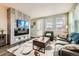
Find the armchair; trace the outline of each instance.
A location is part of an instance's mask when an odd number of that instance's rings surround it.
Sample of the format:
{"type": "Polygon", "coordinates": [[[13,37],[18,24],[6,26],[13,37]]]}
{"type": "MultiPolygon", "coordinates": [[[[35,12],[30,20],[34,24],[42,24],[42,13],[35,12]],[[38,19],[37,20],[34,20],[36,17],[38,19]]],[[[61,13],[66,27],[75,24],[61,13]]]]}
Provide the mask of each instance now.
{"type": "Polygon", "coordinates": [[[52,40],[53,42],[54,36],[54,35],[53,31],[46,31],[44,34],[45,37],[49,37],[51,42],[52,40]]]}

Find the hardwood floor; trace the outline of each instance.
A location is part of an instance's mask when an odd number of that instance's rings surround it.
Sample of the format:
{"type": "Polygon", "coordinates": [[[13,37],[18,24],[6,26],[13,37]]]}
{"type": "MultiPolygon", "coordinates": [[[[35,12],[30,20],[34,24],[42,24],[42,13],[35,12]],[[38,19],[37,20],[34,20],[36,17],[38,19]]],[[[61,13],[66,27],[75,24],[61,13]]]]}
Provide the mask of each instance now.
{"type": "Polygon", "coordinates": [[[18,43],[12,45],[8,45],[0,47],[0,56],[15,56],[15,55],[7,51],[7,49],[8,49],[15,46],[19,44],[21,44],[27,41],[30,41],[28,40],[18,43]]]}
{"type": "Polygon", "coordinates": [[[0,50],[0,56],[15,56],[15,55],[5,50],[1,49],[0,50]]]}
{"type": "Polygon", "coordinates": [[[8,48],[12,47],[12,45],[8,45],[0,47],[0,56],[15,56],[15,55],[7,51],[8,48]]]}

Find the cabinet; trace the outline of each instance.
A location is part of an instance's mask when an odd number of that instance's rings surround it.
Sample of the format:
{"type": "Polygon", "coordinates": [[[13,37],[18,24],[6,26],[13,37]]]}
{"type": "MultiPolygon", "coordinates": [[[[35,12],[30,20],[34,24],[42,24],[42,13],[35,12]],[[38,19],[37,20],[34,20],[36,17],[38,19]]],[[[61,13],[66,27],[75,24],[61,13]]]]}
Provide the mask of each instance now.
{"type": "Polygon", "coordinates": [[[2,36],[0,33],[0,46],[2,46],[6,45],[6,34],[2,34],[2,36]]]}

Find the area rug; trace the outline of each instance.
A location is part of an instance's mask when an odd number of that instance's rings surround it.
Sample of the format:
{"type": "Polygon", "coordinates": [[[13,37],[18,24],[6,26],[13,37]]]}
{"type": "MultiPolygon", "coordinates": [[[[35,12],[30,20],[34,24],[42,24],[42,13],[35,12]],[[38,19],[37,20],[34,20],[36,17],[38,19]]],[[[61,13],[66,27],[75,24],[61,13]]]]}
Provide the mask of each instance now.
{"type": "MultiPolygon", "coordinates": [[[[28,41],[24,43],[18,45],[8,49],[7,51],[11,52],[12,53],[17,56],[34,56],[34,52],[32,46],[33,48],[32,43],[33,40],[29,40],[31,41],[28,41]]],[[[40,56],[53,56],[54,50],[54,46],[53,42],[50,42],[50,44],[48,44],[45,50],[45,54],[40,52],[39,51],[40,56]]]]}

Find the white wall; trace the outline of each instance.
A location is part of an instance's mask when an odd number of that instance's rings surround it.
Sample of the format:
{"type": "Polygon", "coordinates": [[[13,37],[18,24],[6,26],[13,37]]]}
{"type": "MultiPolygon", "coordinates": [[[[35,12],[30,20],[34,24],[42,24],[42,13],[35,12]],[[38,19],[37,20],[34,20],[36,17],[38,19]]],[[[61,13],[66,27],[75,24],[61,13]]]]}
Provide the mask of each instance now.
{"type": "Polygon", "coordinates": [[[1,6],[0,7],[0,29],[6,30],[3,32],[7,34],[7,9],[1,6]]]}

